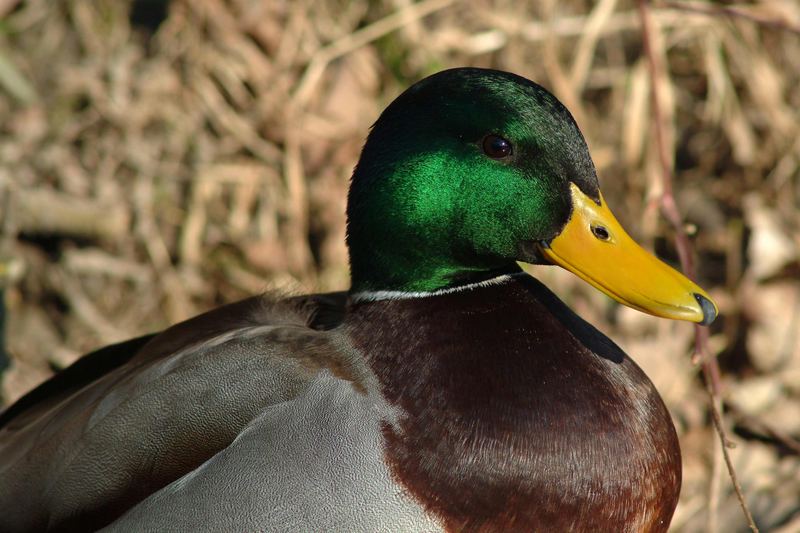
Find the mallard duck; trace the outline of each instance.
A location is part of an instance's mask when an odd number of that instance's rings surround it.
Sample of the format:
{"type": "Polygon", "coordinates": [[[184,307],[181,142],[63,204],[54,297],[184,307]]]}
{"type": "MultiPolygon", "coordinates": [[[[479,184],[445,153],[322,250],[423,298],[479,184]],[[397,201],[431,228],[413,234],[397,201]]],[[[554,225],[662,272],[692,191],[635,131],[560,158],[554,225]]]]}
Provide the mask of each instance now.
{"type": "Polygon", "coordinates": [[[388,106],[373,126],[353,175],[347,206],[351,285],[347,292],[281,298],[261,295],[214,310],[160,332],[105,348],[86,356],[8,408],[0,419],[0,531],[88,531],[105,527],[110,531],[603,531],[626,532],[666,531],[678,499],[681,476],[681,454],[671,418],[651,381],[618,346],[574,313],[537,280],[521,270],[517,262],[559,264],[625,305],[659,316],[709,324],[718,309],[701,288],[636,245],[616,221],[603,198],[585,140],[567,109],[540,85],[508,72],[460,67],[435,74],[413,85],[388,106]]]}

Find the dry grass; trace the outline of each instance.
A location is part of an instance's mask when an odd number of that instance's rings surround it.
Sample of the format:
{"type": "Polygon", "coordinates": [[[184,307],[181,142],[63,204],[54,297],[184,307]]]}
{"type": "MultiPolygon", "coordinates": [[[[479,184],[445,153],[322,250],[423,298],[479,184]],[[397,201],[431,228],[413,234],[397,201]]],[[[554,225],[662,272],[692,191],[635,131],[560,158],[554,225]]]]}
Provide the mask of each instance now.
{"type": "MultiPolygon", "coordinates": [[[[381,108],[412,81],[442,68],[459,65],[490,66],[514,71],[548,86],[570,107],[588,139],[608,201],[636,238],[676,262],[672,227],[660,217],[661,168],[653,137],[649,76],[635,4],[616,0],[524,3],[501,0],[470,2],[451,0],[314,1],[172,0],[163,19],[142,16],[157,12],[161,1],[96,1],[0,0],[0,275],[6,287],[7,349],[13,361],[4,378],[4,401],[10,401],[90,348],[163,327],[213,306],[274,287],[297,291],[346,288],[347,274],[343,214],[347,181],[367,129],[381,108]]],[[[719,302],[723,316],[711,329],[710,350],[720,360],[726,421],[736,447],[730,450],[754,517],[763,531],[800,532],[800,158],[800,3],[764,0],[739,5],[671,2],[653,5],[653,51],[666,75],[657,79],[663,103],[664,140],[674,172],[675,198],[693,244],[699,279],[719,302]]],[[[675,418],[684,450],[684,488],[673,531],[744,531],[747,527],[724,471],[698,369],[690,359],[693,329],[626,310],[556,269],[539,268],[536,273],[579,312],[621,343],[655,381],[675,418]]]]}

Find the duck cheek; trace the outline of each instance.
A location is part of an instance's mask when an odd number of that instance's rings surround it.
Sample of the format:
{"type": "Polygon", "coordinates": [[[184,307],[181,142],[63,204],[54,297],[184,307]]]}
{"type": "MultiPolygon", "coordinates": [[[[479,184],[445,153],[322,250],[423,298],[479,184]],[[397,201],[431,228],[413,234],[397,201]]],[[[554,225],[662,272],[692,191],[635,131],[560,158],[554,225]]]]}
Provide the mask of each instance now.
{"type": "Polygon", "coordinates": [[[527,239],[519,242],[517,251],[516,260],[530,264],[552,264],[552,261],[547,258],[542,252],[542,246],[541,241],[531,239],[527,239]]]}

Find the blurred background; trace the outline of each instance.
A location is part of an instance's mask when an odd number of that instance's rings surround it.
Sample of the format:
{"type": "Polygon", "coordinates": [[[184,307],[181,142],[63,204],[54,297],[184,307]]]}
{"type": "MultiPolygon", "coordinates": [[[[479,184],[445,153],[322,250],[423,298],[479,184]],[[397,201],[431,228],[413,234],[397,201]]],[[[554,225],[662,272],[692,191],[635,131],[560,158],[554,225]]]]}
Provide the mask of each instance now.
{"type": "MultiPolygon", "coordinates": [[[[632,1],[392,0],[197,0],[0,0],[0,285],[4,291],[0,333],[4,331],[2,405],[8,403],[91,349],[164,327],[215,306],[274,288],[291,293],[343,289],[348,286],[344,209],[349,177],[370,124],[384,106],[412,82],[443,68],[467,65],[506,69],[535,80],[555,93],[571,110],[587,138],[609,204],[634,237],[669,262],[677,264],[673,230],[658,211],[662,174],[654,137],[651,87],[659,87],[665,145],[674,171],[675,198],[693,246],[699,280],[719,304],[722,316],[711,328],[710,349],[721,365],[726,423],[735,446],[730,451],[749,504],[761,531],[800,532],[800,111],[800,1],[756,0],[741,3],[657,2],[650,5],[652,55],[663,67],[655,77],[649,72],[639,12],[632,1]]],[[[569,274],[548,266],[533,271],[583,316],[619,343],[649,373],[667,403],[681,438],[684,462],[683,492],[671,531],[747,531],[723,464],[698,366],[691,361],[693,326],[653,318],[622,307],[569,274]]]]}

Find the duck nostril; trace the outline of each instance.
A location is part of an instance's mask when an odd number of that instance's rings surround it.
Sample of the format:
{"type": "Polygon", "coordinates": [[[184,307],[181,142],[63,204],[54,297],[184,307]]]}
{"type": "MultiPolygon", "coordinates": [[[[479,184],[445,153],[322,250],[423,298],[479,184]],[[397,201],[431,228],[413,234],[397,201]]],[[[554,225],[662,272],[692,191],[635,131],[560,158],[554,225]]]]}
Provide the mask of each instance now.
{"type": "Polygon", "coordinates": [[[601,240],[606,241],[610,239],[610,234],[608,230],[603,226],[595,225],[590,226],[592,232],[595,237],[601,240]]]}

